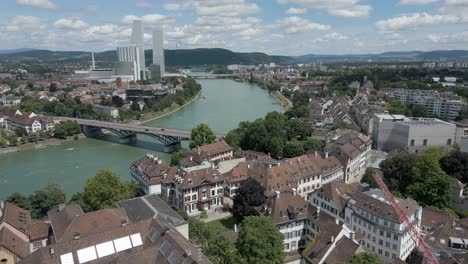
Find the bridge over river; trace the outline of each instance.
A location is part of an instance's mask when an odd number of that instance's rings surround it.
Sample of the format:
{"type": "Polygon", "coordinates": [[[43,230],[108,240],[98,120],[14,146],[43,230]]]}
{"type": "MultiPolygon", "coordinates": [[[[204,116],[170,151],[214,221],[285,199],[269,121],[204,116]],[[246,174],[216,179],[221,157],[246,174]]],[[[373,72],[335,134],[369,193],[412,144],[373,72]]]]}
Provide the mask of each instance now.
{"type": "MultiPolygon", "coordinates": [[[[121,143],[135,142],[137,139],[137,134],[146,135],[156,139],[163,144],[163,152],[171,152],[181,148],[181,141],[190,140],[191,136],[191,131],[161,128],[131,124],[85,119],[61,117],[57,120],[66,121],[68,120],[77,122],[80,126],[82,133],[88,137],[99,137],[104,134],[102,130],[110,131],[119,137],[121,143]]],[[[216,135],[217,139],[222,137],[225,135],[216,135]]]]}

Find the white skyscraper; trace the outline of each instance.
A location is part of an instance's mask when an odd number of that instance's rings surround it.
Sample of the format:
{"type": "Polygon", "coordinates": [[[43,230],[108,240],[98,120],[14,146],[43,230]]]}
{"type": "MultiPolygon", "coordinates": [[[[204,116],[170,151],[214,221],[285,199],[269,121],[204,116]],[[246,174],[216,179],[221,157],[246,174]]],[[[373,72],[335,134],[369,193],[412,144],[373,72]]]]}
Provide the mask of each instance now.
{"type": "Polygon", "coordinates": [[[145,60],[144,45],[143,24],[141,20],[134,20],[133,22],[131,39],[130,44],[131,44],[135,45],[138,49],[139,57],[139,66],[142,72],[142,75],[143,79],[146,79],[145,60]]]}
{"type": "Polygon", "coordinates": [[[142,70],[140,67],[140,49],[134,45],[131,45],[127,47],[117,47],[118,62],[115,66],[116,74],[119,75],[133,75],[133,80],[137,81],[141,79],[140,75],[142,70]]]}
{"type": "Polygon", "coordinates": [[[154,28],[152,37],[153,39],[153,64],[159,66],[161,76],[164,76],[165,72],[165,62],[164,55],[163,34],[163,30],[161,29],[155,29],[154,28]]]}

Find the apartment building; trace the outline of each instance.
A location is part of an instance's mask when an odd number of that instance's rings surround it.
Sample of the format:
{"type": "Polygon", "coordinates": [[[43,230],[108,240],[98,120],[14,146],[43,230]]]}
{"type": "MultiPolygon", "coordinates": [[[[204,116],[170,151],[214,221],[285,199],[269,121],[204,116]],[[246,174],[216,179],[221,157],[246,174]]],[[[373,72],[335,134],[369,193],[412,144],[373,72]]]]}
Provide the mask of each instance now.
{"type": "MultiPolygon", "coordinates": [[[[361,244],[366,251],[376,253],[381,258],[387,261],[398,259],[405,260],[415,247],[415,245],[408,231],[398,217],[394,209],[386,199],[383,193],[380,189],[372,189],[366,184],[357,185],[357,183],[348,185],[343,182],[335,182],[324,186],[319,190],[311,194],[309,201],[315,206],[320,206],[323,212],[344,222],[347,227],[361,236],[362,236],[361,244]]],[[[418,231],[420,230],[422,209],[414,200],[396,198],[398,203],[418,231]]]]}
{"type": "Polygon", "coordinates": [[[325,151],[336,157],[340,161],[343,166],[343,175],[346,183],[360,182],[361,179],[365,172],[365,170],[371,166],[371,157],[372,139],[361,133],[355,131],[349,130],[337,129],[327,135],[327,144],[325,148],[325,151]]]}
{"type": "Polygon", "coordinates": [[[205,210],[211,210],[222,206],[224,201],[224,176],[219,173],[215,168],[209,167],[211,168],[179,169],[164,176],[161,180],[161,195],[164,201],[172,207],[179,209],[184,209],[190,215],[198,214],[205,210]]]}
{"type": "Polygon", "coordinates": [[[440,93],[436,91],[432,90],[423,90],[401,89],[397,89],[387,93],[391,99],[399,101],[406,104],[413,104],[424,105],[426,108],[428,113],[434,116],[453,120],[457,117],[459,112],[466,104],[462,97],[455,95],[451,93],[440,93]]]}
{"type": "Polygon", "coordinates": [[[177,168],[173,167],[174,168],[169,167],[166,163],[157,157],[151,154],[147,154],[142,158],[133,162],[130,167],[131,175],[131,180],[139,185],[143,193],[148,194],[161,194],[161,179],[170,172],[171,169],[173,174],[177,168]]]}

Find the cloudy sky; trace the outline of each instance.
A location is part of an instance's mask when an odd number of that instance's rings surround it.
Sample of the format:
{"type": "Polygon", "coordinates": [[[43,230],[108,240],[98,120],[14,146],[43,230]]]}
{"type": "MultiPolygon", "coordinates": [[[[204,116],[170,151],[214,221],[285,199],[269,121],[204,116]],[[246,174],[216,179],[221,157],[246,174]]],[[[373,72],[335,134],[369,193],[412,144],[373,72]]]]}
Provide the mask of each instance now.
{"type": "Polygon", "coordinates": [[[468,49],[468,0],[183,0],[0,0],[0,49],[33,48],[64,50],[103,51],[127,44],[129,39],[131,22],[135,19],[142,19],[145,25],[145,39],[148,49],[151,44],[151,28],[163,27],[165,32],[165,46],[170,49],[183,48],[216,47],[226,48],[235,51],[257,51],[280,55],[375,53],[392,51],[454,49],[468,49]]]}

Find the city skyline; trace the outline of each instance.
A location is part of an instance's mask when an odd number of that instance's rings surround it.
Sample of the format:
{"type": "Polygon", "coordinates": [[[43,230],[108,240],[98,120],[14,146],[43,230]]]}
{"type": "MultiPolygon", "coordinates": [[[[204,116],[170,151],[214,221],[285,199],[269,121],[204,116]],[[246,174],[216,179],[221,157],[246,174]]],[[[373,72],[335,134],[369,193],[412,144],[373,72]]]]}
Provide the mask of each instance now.
{"type": "Polygon", "coordinates": [[[151,28],[163,27],[165,34],[165,47],[169,49],[185,48],[218,47],[242,52],[255,51],[283,55],[297,55],[310,53],[321,54],[342,54],[375,53],[390,51],[457,49],[464,49],[468,41],[468,31],[466,31],[468,0],[391,0],[387,1],[365,0],[280,0],[267,2],[248,0],[218,1],[207,0],[173,1],[129,0],[116,3],[107,0],[101,1],[88,1],[71,3],[61,0],[7,0],[0,12],[3,18],[0,22],[2,42],[0,49],[11,49],[20,47],[56,50],[74,50],[97,51],[109,50],[126,43],[131,34],[131,22],[140,18],[147,27],[144,35],[145,49],[151,49],[151,28]]]}

